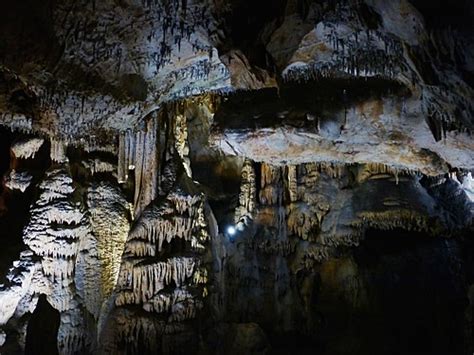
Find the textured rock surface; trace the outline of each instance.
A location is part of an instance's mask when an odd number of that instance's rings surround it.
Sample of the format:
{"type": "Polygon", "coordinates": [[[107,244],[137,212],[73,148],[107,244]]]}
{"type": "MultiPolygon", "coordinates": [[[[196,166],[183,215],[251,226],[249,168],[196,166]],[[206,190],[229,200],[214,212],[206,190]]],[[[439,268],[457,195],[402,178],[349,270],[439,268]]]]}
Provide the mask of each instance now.
{"type": "Polygon", "coordinates": [[[18,190],[22,192],[23,192],[27,189],[31,182],[32,178],[27,172],[23,172],[19,173],[14,170],[12,170],[9,175],[6,179],[5,186],[10,189],[13,190],[18,190]]]}
{"type": "Polygon", "coordinates": [[[212,138],[214,144],[226,154],[246,157],[250,159],[279,165],[308,163],[308,162],[375,163],[394,166],[395,168],[418,171],[428,175],[439,175],[448,170],[450,166],[471,170],[474,165],[473,154],[474,144],[470,133],[448,132],[442,141],[436,142],[422,113],[414,107],[414,103],[403,99],[372,100],[342,109],[335,115],[336,121],[321,117],[316,127],[308,125],[309,121],[303,122],[307,127],[296,127],[300,122],[289,119],[282,126],[262,128],[231,128],[216,132],[212,138]]]}
{"type": "Polygon", "coordinates": [[[381,0],[258,0],[164,0],[40,1],[8,1],[0,6],[0,303],[0,353],[119,354],[280,354],[287,353],[310,354],[471,354],[474,350],[474,245],[473,241],[474,195],[473,85],[474,59],[473,5],[469,1],[381,0]]]}

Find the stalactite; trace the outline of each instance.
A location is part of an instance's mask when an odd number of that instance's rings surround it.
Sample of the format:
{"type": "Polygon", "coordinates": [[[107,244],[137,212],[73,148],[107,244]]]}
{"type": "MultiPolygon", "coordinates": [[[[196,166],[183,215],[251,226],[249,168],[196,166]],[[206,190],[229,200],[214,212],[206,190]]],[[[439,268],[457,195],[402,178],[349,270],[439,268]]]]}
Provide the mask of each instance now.
{"type": "Polygon", "coordinates": [[[66,148],[67,148],[64,142],[51,138],[50,143],[51,143],[51,147],[50,156],[52,161],[58,163],[64,163],[68,161],[66,154],[66,148]]]}
{"type": "Polygon", "coordinates": [[[166,313],[171,311],[173,305],[188,300],[193,300],[193,295],[187,290],[185,288],[181,289],[176,289],[171,293],[160,293],[155,296],[143,305],[143,309],[149,312],[162,313],[166,313]]]}
{"type": "Polygon", "coordinates": [[[296,62],[287,67],[282,74],[284,80],[304,82],[321,78],[329,78],[350,76],[357,77],[379,77],[393,79],[401,72],[402,54],[402,45],[400,41],[390,37],[379,31],[368,31],[356,25],[349,29],[353,32],[346,35],[347,29],[340,21],[322,22],[318,24],[315,30],[321,37],[325,37],[325,43],[335,54],[327,61],[312,61],[308,63],[296,62]]]}
{"type": "Polygon", "coordinates": [[[339,179],[343,177],[343,176],[347,174],[347,165],[343,163],[335,162],[319,162],[315,164],[318,170],[318,171],[324,173],[329,176],[335,179],[339,179]]]}
{"type": "Polygon", "coordinates": [[[376,179],[382,177],[393,176],[397,185],[401,176],[418,176],[419,173],[410,169],[403,168],[377,163],[367,163],[365,164],[360,164],[356,167],[357,169],[357,174],[356,178],[359,183],[367,180],[368,179],[376,179]]]}
{"type": "Polygon", "coordinates": [[[202,197],[198,195],[193,197],[182,196],[176,194],[172,194],[167,198],[168,202],[159,206],[151,206],[144,211],[130,232],[125,252],[134,255],[143,257],[148,256],[154,256],[162,250],[164,242],[170,243],[175,238],[180,238],[189,242],[195,240],[198,229],[203,229],[204,226],[199,224],[202,197]]]}
{"type": "Polygon", "coordinates": [[[159,153],[158,140],[158,118],[155,114],[146,121],[146,127],[144,131],[140,131],[136,134],[134,163],[135,167],[135,186],[134,209],[135,217],[139,216],[145,207],[149,205],[157,196],[158,192],[159,153]]]}
{"type": "Polygon", "coordinates": [[[287,167],[287,181],[289,198],[290,202],[296,202],[298,199],[298,191],[297,174],[297,170],[296,166],[291,165],[287,167]]]}
{"type": "Polygon", "coordinates": [[[174,130],[176,150],[182,161],[186,174],[190,177],[192,177],[191,165],[189,157],[188,133],[186,116],[178,113],[175,117],[174,124],[174,130]]]}
{"type": "Polygon", "coordinates": [[[259,200],[261,204],[266,205],[282,205],[283,201],[283,194],[282,181],[281,176],[282,172],[280,167],[275,167],[265,163],[261,163],[261,188],[259,192],[259,200]]]}
{"type": "Polygon", "coordinates": [[[107,140],[105,141],[100,140],[100,143],[95,142],[91,141],[80,140],[79,143],[75,142],[72,142],[76,148],[82,148],[86,153],[99,152],[117,154],[117,146],[113,140],[113,139],[112,135],[111,137],[107,136],[107,140]]]}
{"type": "MultiPolygon", "coordinates": [[[[24,231],[24,242],[38,255],[49,257],[69,258],[77,253],[77,242],[80,238],[85,236],[89,231],[83,212],[76,206],[65,199],[73,190],[70,184],[72,181],[67,175],[60,170],[53,170],[48,173],[46,178],[40,185],[43,191],[31,212],[30,222],[24,231]],[[67,228],[52,228],[51,225],[67,225],[67,228]],[[62,189],[63,185],[68,185],[66,189],[62,189]]],[[[54,265],[52,268],[54,276],[54,265]]]]}
{"type": "Polygon", "coordinates": [[[356,228],[374,228],[382,230],[392,230],[398,228],[400,228],[411,231],[423,232],[427,232],[434,234],[438,233],[440,229],[440,225],[435,223],[431,223],[427,216],[413,210],[399,209],[394,210],[390,210],[382,212],[363,212],[358,215],[359,219],[353,222],[352,226],[356,228]]]}
{"type": "Polygon", "coordinates": [[[252,250],[256,250],[262,253],[275,256],[276,255],[286,257],[294,253],[296,249],[297,244],[294,239],[278,240],[280,239],[254,239],[246,242],[247,247],[252,250]]]}
{"type": "Polygon", "coordinates": [[[118,164],[118,183],[125,183],[128,179],[128,171],[135,169],[135,160],[136,138],[136,134],[129,130],[125,131],[127,132],[119,134],[119,141],[118,164]]]}
{"type": "Polygon", "coordinates": [[[253,166],[253,162],[249,160],[245,160],[242,170],[241,175],[241,182],[239,198],[239,205],[235,211],[234,222],[237,224],[241,223],[246,226],[253,218],[253,214],[256,206],[256,187],[255,172],[253,166]]]}
{"type": "Polygon", "coordinates": [[[289,232],[295,235],[304,240],[316,241],[317,229],[321,222],[313,211],[311,211],[309,207],[301,204],[291,204],[288,208],[288,218],[287,223],[289,232]]]}
{"type": "Polygon", "coordinates": [[[92,175],[94,175],[100,173],[114,173],[116,170],[116,166],[113,164],[109,162],[100,160],[101,159],[95,158],[97,159],[90,159],[86,162],[83,162],[83,165],[89,169],[92,175]]]}
{"type": "Polygon", "coordinates": [[[196,261],[194,258],[182,257],[171,258],[166,261],[148,265],[134,265],[129,262],[128,267],[122,267],[119,284],[122,285],[122,290],[116,298],[116,306],[127,304],[136,303],[140,304],[149,300],[157,293],[173,282],[176,287],[182,286],[186,280],[192,276],[196,267],[196,261]]]}
{"type": "MultiPolygon", "coordinates": [[[[471,89],[438,74],[437,58],[420,58],[414,51],[433,45],[437,56],[448,57],[447,76],[465,61],[455,49],[420,33],[425,42],[412,45],[396,32],[411,29],[412,14],[408,4],[402,4],[403,17],[411,24],[401,29],[392,14],[372,13],[384,1],[297,1],[298,4],[289,4],[278,21],[267,20],[264,33],[265,48],[270,52],[269,42],[278,37],[278,26],[285,37],[277,45],[278,52],[261,58],[267,69],[247,68],[258,77],[267,75],[266,69],[284,80],[313,81],[321,78],[335,79],[316,83],[332,87],[321,106],[302,97],[297,102],[317,106],[318,115],[292,107],[287,117],[296,122],[309,121],[299,127],[227,129],[243,115],[211,118],[196,129],[192,116],[203,97],[188,100],[194,107],[178,102],[184,96],[213,91],[212,100],[232,89],[230,74],[213,45],[227,48],[224,21],[231,13],[221,2],[190,2],[186,0],[96,1],[73,6],[72,1],[60,2],[51,7],[53,17],[64,20],[51,27],[63,53],[51,73],[32,62],[23,78],[0,66],[0,76],[12,76],[18,83],[4,85],[8,91],[19,89],[21,109],[29,114],[0,113],[1,123],[21,132],[40,131],[51,138],[51,166],[45,174],[35,171],[30,175],[23,171],[26,166],[38,166],[42,161],[14,161],[16,170],[10,171],[4,185],[34,197],[23,234],[27,249],[9,270],[5,284],[0,285],[0,327],[10,322],[21,334],[25,315],[34,311],[40,293],[61,313],[58,349],[61,354],[95,353],[92,344],[103,340],[85,330],[93,329],[99,316],[101,332],[112,333],[117,347],[102,353],[174,353],[188,350],[178,343],[188,335],[203,343],[206,337],[195,336],[193,327],[201,329],[199,314],[209,287],[212,296],[218,292],[218,306],[229,302],[230,313],[224,317],[245,326],[255,316],[267,325],[266,313],[275,309],[275,317],[283,320],[284,333],[296,324],[307,334],[321,322],[320,315],[304,323],[312,308],[298,303],[298,313],[292,314],[293,297],[307,299],[312,307],[314,285],[325,286],[323,265],[330,258],[340,260],[351,246],[357,246],[369,229],[389,230],[397,228],[435,234],[441,230],[436,219],[451,218],[450,213],[424,185],[424,179],[408,178],[419,173],[400,167],[440,165],[429,172],[469,165],[469,139],[448,132],[472,111],[471,89]],[[220,233],[204,196],[195,191],[209,191],[213,208],[227,208],[227,183],[235,178],[232,171],[243,156],[261,163],[244,160],[238,204],[234,221],[238,228],[253,221],[246,233],[236,233],[235,239],[220,233]],[[218,129],[220,124],[233,140],[223,139],[237,157],[218,162],[218,154],[206,145],[209,126],[218,129]],[[407,98],[397,92],[394,100],[381,93],[381,107],[365,102],[366,97],[378,96],[386,80],[408,86],[407,98]],[[210,169],[200,184],[193,182],[190,157],[210,169]],[[445,152],[426,135],[426,127],[419,118],[425,115],[437,140],[455,141],[445,152]],[[407,68],[407,51],[413,62],[430,63],[423,71],[427,79],[407,68]],[[331,90],[344,93],[344,125],[331,90]],[[220,169],[218,179],[224,177],[222,186],[208,186],[208,177],[220,169]],[[118,189],[109,178],[116,168],[118,189]],[[374,78],[367,87],[354,80],[374,78]],[[78,165],[85,152],[106,152],[107,154],[91,154],[78,165]],[[266,302],[267,295],[276,299],[276,306],[266,302]],[[212,264],[219,264],[219,272],[209,272],[212,264]],[[203,139],[191,137],[191,132],[203,133],[203,139]],[[118,133],[118,164],[110,163],[116,155],[118,133]],[[375,201],[368,201],[366,195],[375,191],[375,201]],[[44,177],[41,183],[30,187],[31,181],[44,177]],[[359,162],[388,161],[391,165],[359,162]],[[358,96],[349,97],[354,84],[358,96]],[[422,91],[422,98],[408,99],[422,91]],[[287,36],[289,24],[295,35],[287,36]],[[343,164],[337,159],[359,163],[343,164]],[[409,142],[401,148],[395,142],[409,142]],[[236,308],[246,314],[232,314],[236,308]],[[396,122],[394,117],[410,117],[396,122]],[[311,164],[291,165],[314,160],[311,164]],[[413,85],[406,84],[409,74],[413,85]],[[88,82],[77,82],[83,76],[88,82]],[[111,92],[117,101],[104,92],[111,92]]],[[[452,189],[464,204],[466,195],[473,202],[473,180],[471,174],[459,171],[438,184],[452,189]]],[[[43,139],[22,140],[11,147],[16,158],[29,159],[42,152],[43,139]]],[[[338,281],[341,276],[343,286],[358,291],[360,280],[352,279],[352,267],[328,281],[338,281]]],[[[284,92],[278,103],[268,109],[268,101],[256,109],[261,112],[288,105],[284,92]]],[[[0,100],[3,106],[15,107],[15,96],[0,100]]],[[[0,346],[11,333],[0,329],[0,346]]],[[[219,223],[227,219],[228,212],[218,213],[219,223]]],[[[217,329],[219,346],[226,337],[217,329]]]]}
{"type": "Polygon", "coordinates": [[[45,139],[39,138],[30,138],[32,139],[27,139],[15,142],[12,146],[11,149],[16,158],[27,159],[34,158],[36,154],[43,144],[45,139]]]}

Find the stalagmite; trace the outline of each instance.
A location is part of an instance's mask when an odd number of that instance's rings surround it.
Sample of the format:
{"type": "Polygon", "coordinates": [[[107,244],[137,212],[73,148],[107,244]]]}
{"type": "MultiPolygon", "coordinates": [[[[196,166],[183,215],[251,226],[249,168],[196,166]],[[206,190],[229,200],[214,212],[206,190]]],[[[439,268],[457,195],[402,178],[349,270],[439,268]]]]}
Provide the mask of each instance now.
{"type": "Polygon", "coordinates": [[[127,157],[128,159],[127,152],[128,148],[126,145],[126,133],[122,133],[119,135],[118,158],[118,165],[117,178],[119,183],[124,183],[127,181],[128,177],[128,166],[127,157]]]}
{"type": "Polygon", "coordinates": [[[126,244],[114,298],[116,309],[114,314],[119,325],[116,336],[128,335],[131,342],[135,343],[141,339],[143,334],[153,334],[155,339],[160,339],[167,334],[178,334],[186,329],[185,321],[193,320],[203,305],[202,299],[206,294],[204,288],[208,281],[206,269],[200,265],[200,256],[205,250],[204,244],[208,241],[207,224],[204,213],[204,195],[188,195],[178,189],[172,192],[159,204],[152,204],[145,209],[130,231],[126,244]],[[123,312],[131,305],[140,305],[147,313],[165,316],[167,321],[154,320],[138,314],[129,320],[125,321],[123,312]],[[163,252],[172,245],[185,245],[181,252],[187,250],[186,255],[178,256],[164,257],[163,252]]]}
{"type": "Polygon", "coordinates": [[[87,197],[87,204],[90,212],[91,230],[95,237],[97,245],[98,261],[97,269],[101,271],[100,282],[100,287],[103,298],[107,298],[111,293],[116,284],[120,267],[120,259],[123,253],[129,229],[129,223],[128,219],[129,209],[129,204],[118,188],[106,183],[93,184],[88,190],[87,197]]]}
{"type": "Polygon", "coordinates": [[[24,311],[21,309],[21,301],[28,293],[30,288],[34,288],[34,275],[37,270],[41,268],[40,263],[34,261],[31,253],[23,252],[19,260],[14,263],[13,267],[11,267],[6,277],[9,283],[0,285],[0,327],[4,326],[14,315],[16,312],[20,314],[24,311]]]}
{"type": "MultiPolygon", "coordinates": [[[[39,294],[45,294],[50,305],[61,312],[61,321],[58,333],[59,354],[67,354],[83,351],[90,348],[92,341],[88,333],[83,306],[97,316],[100,301],[97,286],[99,280],[97,265],[93,263],[97,259],[95,240],[91,235],[89,222],[83,209],[72,200],[73,187],[72,180],[63,164],[61,167],[48,171],[39,186],[40,194],[30,211],[30,219],[23,232],[23,240],[28,249],[22,253],[17,269],[12,269],[12,276],[21,270],[21,279],[15,276],[10,280],[15,282],[0,292],[0,300],[5,294],[9,302],[0,302],[0,314],[5,316],[0,322],[5,322],[14,315],[19,318],[27,311],[33,312],[39,294]],[[23,299],[28,299],[29,308],[21,309],[17,306],[23,304],[23,299]]],[[[64,154],[54,154],[64,162],[64,154]]]]}

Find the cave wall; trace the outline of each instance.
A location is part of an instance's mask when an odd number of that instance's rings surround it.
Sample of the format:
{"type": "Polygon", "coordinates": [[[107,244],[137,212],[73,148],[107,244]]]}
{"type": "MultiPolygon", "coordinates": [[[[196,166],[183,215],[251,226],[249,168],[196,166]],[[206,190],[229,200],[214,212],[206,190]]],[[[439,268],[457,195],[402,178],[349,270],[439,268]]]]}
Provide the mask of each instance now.
{"type": "Polygon", "coordinates": [[[452,6],[419,0],[378,1],[288,0],[277,1],[213,0],[154,1],[130,0],[77,1],[9,2],[0,5],[0,335],[1,354],[45,352],[64,354],[296,354],[471,354],[474,350],[474,257],[472,240],[474,208],[473,80],[474,56],[471,2],[456,0],[452,6]]]}

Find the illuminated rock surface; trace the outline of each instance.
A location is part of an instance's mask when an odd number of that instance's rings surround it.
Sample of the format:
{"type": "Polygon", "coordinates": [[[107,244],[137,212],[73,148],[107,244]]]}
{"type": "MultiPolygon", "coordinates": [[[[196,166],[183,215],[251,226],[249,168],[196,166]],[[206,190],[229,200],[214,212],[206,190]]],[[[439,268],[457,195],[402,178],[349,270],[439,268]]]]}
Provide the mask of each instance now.
{"type": "Polygon", "coordinates": [[[474,7],[469,1],[381,0],[260,0],[81,0],[37,1],[8,1],[0,6],[0,288],[0,354],[8,354],[444,354],[472,354],[474,350],[474,181],[474,88],[474,7]]]}

